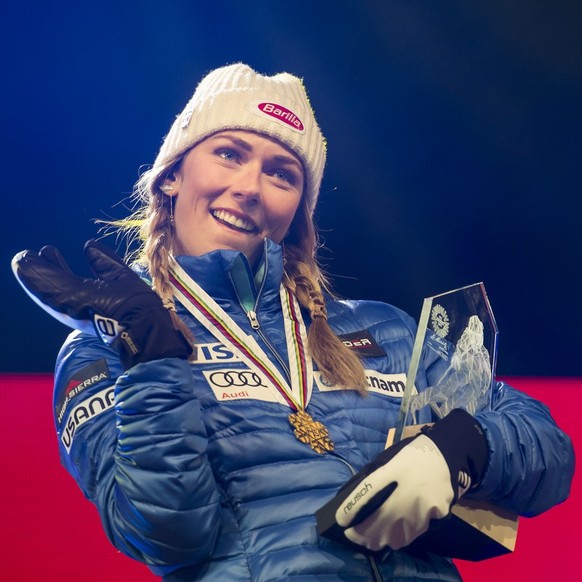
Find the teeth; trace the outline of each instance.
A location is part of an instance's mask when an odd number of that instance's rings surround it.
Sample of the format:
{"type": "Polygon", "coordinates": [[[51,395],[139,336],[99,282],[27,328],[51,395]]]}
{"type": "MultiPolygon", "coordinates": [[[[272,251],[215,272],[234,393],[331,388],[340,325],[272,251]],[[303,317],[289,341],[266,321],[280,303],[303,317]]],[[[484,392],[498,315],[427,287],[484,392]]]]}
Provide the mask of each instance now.
{"type": "Polygon", "coordinates": [[[224,222],[242,230],[249,231],[249,232],[254,230],[253,225],[235,216],[224,210],[220,210],[216,211],[212,211],[212,215],[216,218],[224,222]]]}

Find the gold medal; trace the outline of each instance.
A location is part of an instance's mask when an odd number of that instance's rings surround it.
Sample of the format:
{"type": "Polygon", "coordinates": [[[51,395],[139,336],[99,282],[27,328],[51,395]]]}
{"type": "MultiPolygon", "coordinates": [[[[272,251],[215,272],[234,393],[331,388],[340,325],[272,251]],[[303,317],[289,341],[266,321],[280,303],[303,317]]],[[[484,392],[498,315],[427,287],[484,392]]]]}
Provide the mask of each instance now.
{"type": "Polygon", "coordinates": [[[330,440],[328,430],[323,423],[316,421],[304,410],[299,410],[298,412],[290,414],[288,418],[290,423],[294,428],[294,436],[301,442],[307,444],[316,452],[322,454],[334,450],[334,443],[330,440]]]}

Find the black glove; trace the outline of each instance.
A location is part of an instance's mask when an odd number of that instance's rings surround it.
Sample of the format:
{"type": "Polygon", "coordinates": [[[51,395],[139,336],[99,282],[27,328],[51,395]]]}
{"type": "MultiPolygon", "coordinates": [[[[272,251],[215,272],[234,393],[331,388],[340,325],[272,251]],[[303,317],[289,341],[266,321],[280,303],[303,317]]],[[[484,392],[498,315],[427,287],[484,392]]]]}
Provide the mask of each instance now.
{"type": "Polygon", "coordinates": [[[335,509],[334,518],[343,536],[352,543],[372,551],[378,551],[387,547],[399,549],[408,545],[429,528],[431,520],[444,518],[449,515],[451,506],[469,489],[481,480],[488,461],[488,447],[480,425],[463,409],[455,409],[416,436],[402,441],[384,451],[349,481],[332,501],[320,511],[331,537],[338,538],[337,527],[329,525],[331,508],[335,509]]]}
{"type": "Polygon", "coordinates": [[[13,271],[18,281],[33,300],[54,317],[70,327],[96,335],[119,350],[122,363],[126,369],[138,363],[168,357],[188,358],[191,348],[184,336],[174,328],[169,312],[164,307],[160,298],[136,273],[126,266],[116,254],[100,243],[92,240],[85,244],[85,253],[96,279],[84,278],[73,273],[57,249],[51,246],[43,247],[39,253],[27,250],[19,253],[12,260],[13,271]]]}

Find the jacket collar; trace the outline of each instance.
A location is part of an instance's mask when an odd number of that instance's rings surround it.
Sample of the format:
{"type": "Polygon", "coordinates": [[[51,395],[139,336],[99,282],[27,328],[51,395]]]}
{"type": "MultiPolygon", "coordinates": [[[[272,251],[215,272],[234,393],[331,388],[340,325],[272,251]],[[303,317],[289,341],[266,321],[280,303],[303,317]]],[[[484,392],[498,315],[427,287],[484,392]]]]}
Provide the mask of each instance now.
{"type": "Polygon", "coordinates": [[[248,283],[255,296],[260,292],[262,303],[269,303],[279,296],[279,289],[283,274],[282,247],[269,239],[265,239],[263,256],[258,271],[264,271],[262,281],[255,282],[255,276],[245,255],[241,251],[225,250],[216,250],[200,256],[177,256],[176,261],[207,293],[220,303],[224,301],[238,301],[236,287],[240,287],[241,270],[246,273],[248,283]]]}

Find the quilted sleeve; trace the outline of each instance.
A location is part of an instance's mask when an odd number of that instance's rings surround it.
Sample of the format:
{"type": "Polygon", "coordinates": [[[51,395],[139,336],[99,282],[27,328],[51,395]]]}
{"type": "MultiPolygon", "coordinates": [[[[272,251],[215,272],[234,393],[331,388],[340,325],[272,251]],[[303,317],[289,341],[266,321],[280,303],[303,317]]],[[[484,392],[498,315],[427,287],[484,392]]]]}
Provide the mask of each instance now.
{"type": "Polygon", "coordinates": [[[220,505],[218,492],[207,457],[207,437],[199,406],[193,394],[193,378],[189,364],[184,360],[169,358],[138,364],[124,372],[114,351],[90,336],[74,333],[59,353],[55,381],[55,414],[61,459],[84,493],[97,507],[106,533],[114,545],[124,553],[147,564],[157,573],[162,574],[180,567],[205,561],[212,552],[220,526],[220,505]]]}
{"type": "Polygon", "coordinates": [[[495,403],[493,411],[476,414],[476,418],[484,429],[489,448],[489,462],[484,478],[480,486],[471,497],[487,500],[525,516],[535,516],[565,500],[569,494],[575,464],[573,447],[570,439],[556,424],[544,404],[499,381],[497,387],[495,403]]]}

